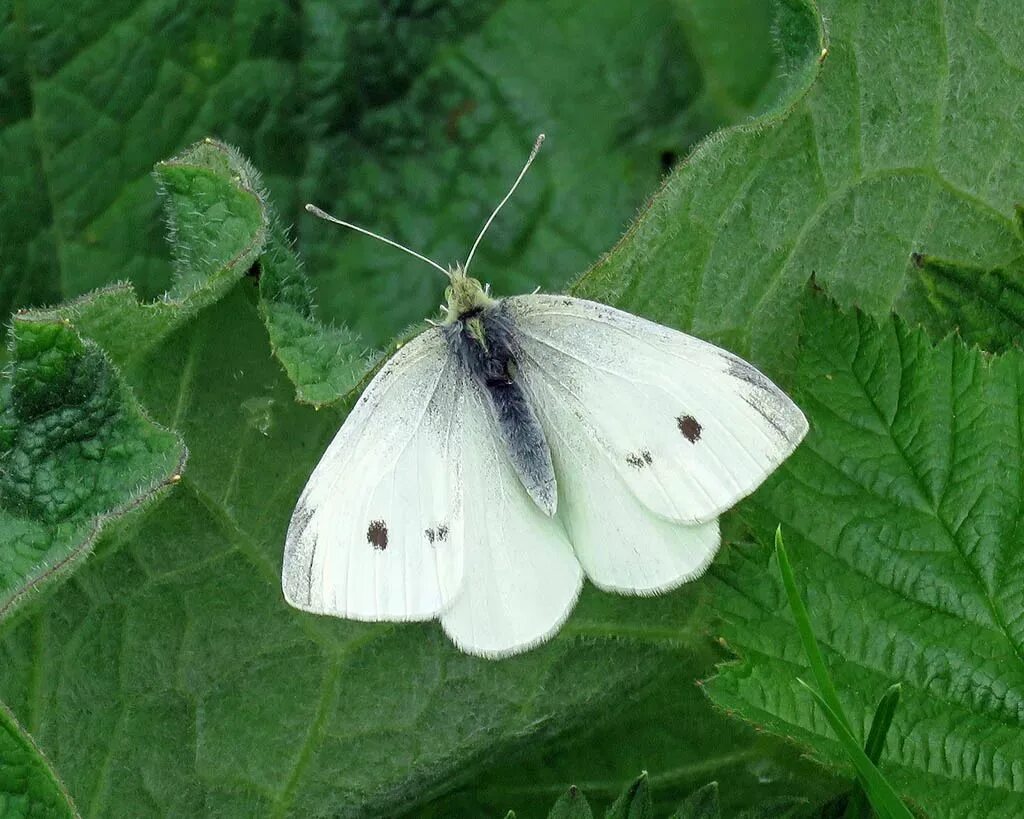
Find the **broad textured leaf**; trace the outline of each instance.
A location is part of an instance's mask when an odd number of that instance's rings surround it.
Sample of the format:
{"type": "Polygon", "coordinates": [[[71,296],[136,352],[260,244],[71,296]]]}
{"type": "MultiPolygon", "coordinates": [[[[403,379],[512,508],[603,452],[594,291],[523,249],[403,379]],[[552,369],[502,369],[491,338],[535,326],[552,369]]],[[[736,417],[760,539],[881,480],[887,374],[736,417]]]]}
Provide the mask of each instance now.
{"type": "Polygon", "coordinates": [[[156,424],[145,415],[105,354],[92,342],[82,340],[65,319],[25,314],[15,317],[11,330],[11,361],[0,392],[0,621],[25,600],[29,593],[68,575],[89,554],[106,523],[149,501],[160,490],[177,479],[185,461],[185,448],[178,436],[156,424]]]}
{"type": "Polygon", "coordinates": [[[15,711],[38,727],[35,732],[85,810],[103,815],[129,803],[139,812],[254,813],[384,812],[417,800],[522,744],[565,732],[602,712],[663,664],[683,662],[692,592],[639,602],[591,594],[562,636],[545,647],[501,664],[459,655],[435,624],[372,625],[306,615],[286,607],[280,592],[281,543],[296,493],[338,422],[338,415],[295,406],[292,387],[267,353],[265,328],[243,289],[202,314],[186,339],[172,338],[135,371],[136,383],[156,418],[174,423],[191,445],[190,467],[174,493],[138,527],[98,555],[43,613],[13,630],[3,645],[0,685],[15,711]],[[225,359],[219,340],[226,327],[242,353],[225,359]],[[648,633],[677,637],[656,643],[615,638],[648,633]],[[110,759],[120,775],[107,778],[99,759],[110,759]]]}
{"type": "MultiPolygon", "coordinates": [[[[873,313],[895,308],[910,322],[924,322],[940,337],[976,302],[989,301],[984,283],[967,279],[958,285],[957,310],[933,299],[912,254],[921,253],[970,270],[1011,270],[1018,281],[1024,245],[1015,210],[1024,189],[1024,119],[1018,113],[1024,89],[1024,45],[1019,26],[1006,23],[1020,11],[1012,0],[899,0],[881,7],[868,0],[821,0],[820,11],[827,24],[827,50],[816,82],[777,118],[726,132],[700,145],[614,252],[578,283],[576,293],[603,300],[718,341],[771,370],[790,364],[798,332],[798,305],[803,283],[814,273],[841,304],[856,304],[873,313]]],[[[779,23],[783,47],[807,51],[796,24],[803,4],[793,1],[779,23]]],[[[789,77],[796,86],[806,82],[815,68],[797,59],[789,77]]],[[[983,319],[969,328],[980,339],[991,334],[983,319]]]]}
{"type": "Polygon", "coordinates": [[[0,814],[6,819],[78,819],[79,815],[59,778],[26,731],[21,726],[7,707],[0,703],[0,814]]]}
{"type": "MultiPolygon", "coordinates": [[[[745,507],[752,530],[768,535],[781,520],[797,578],[846,714],[862,743],[879,697],[895,681],[903,690],[881,758],[881,769],[898,790],[936,817],[1016,816],[1024,810],[1021,702],[1024,698],[1024,565],[1020,538],[1024,519],[1024,441],[1022,437],[1024,354],[1016,349],[994,358],[949,337],[934,347],[924,334],[891,317],[878,324],[860,314],[841,314],[820,297],[810,299],[797,375],[796,397],[810,417],[812,432],[786,468],[745,507]]],[[[843,756],[826,721],[794,679],[807,674],[802,648],[766,551],[753,547],[733,549],[715,568],[717,604],[725,617],[724,636],[744,658],[708,683],[713,700],[752,721],[812,746],[822,759],[841,765],[843,756]]]]}
{"type": "MultiPolygon", "coordinates": [[[[304,195],[325,209],[398,240],[445,265],[465,258],[473,237],[514,177],[537,132],[549,137],[534,169],[493,227],[474,261],[475,273],[504,295],[562,287],[609,247],[673,162],[707,131],[761,111],[784,93],[775,79],[789,68],[778,64],[772,41],[773,7],[759,0],[672,0],[606,0],[596,3],[556,0],[541,7],[527,0],[442,3],[423,17],[402,2],[357,4],[354,11],[329,0],[312,1],[305,77],[316,98],[309,125],[314,137],[304,195]]],[[[437,309],[442,281],[427,266],[373,241],[304,216],[300,237],[325,315],[339,319],[377,346],[437,309]]]]}
{"type": "MultiPolygon", "coordinates": [[[[708,707],[707,698],[691,676],[705,667],[711,674],[712,662],[723,655],[707,647],[687,657],[684,665],[665,666],[657,678],[640,693],[613,708],[614,715],[595,726],[578,729],[563,739],[537,747],[528,756],[476,778],[468,787],[431,805],[432,810],[416,815],[434,817],[499,815],[511,805],[521,816],[543,815],[570,782],[575,782],[588,798],[597,816],[620,795],[623,787],[640,769],[647,769],[659,816],[669,814],[682,800],[707,783],[710,774],[724,783],[719,794],[724,814],[729,817],[750,806],[761,805],[784,795],[800,794],[813,803],[823,802],[849,785],[821,774],[820,768],[799,758],[798,750],[708,707]]],[[[710,615],[705,610],[691,621],[693,628],[703,629],[710,615]]],[[[657,639],[653,623],[636,624],[650,639],[657,639]]],[[[671,626],[660,635],[664,640],[677,640],[677,630],[671,626]]]]}

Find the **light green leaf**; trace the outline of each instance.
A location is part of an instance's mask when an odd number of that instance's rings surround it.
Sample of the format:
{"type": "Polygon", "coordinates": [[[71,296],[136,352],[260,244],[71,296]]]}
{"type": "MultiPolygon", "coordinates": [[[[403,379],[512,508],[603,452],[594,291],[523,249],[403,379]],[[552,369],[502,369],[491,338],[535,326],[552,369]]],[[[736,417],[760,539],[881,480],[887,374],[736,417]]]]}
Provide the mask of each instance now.
{"type": "Polygon", "coordinates": [[[62,783],[40,750],[4,704],[0,702],[0,815],[7,819],[79,819],[79,815],[62,783]]]}
{"type": "Polygon", "coordinates": [[[148,419],[104,353],[94,344],[81,339],[66,320],[27,314],[16,316],[11,329],[11,362],[0,392],[0,620],[4,619],[34,591],[70,574],[90,552],[105,524],[148,502],[165,487],[177,480],[184,465],[185,449],[179,437],[148,419]]]}
{"type": "MultiPolygon", "coordinates": [[[[891,317],[877,324],[860,314],[841,314],[819,297],[809,299],[794,396],[812,421],[809,438],[777,476],[744,508],[753,532],[767,534],[781,520],[825,660],[857,740],[862,743],[879,697],[896,680],[903,693],[881,756],[881,770],[896,789],[933,816],[1010,816],[1024,811],[1024,788],[1015,773],[1022,765],[1020,702],[1024,697],[1023,631],[1024,615],[1020,534],[1024,511],[1020,477],[1024,468],[1024,447],[1020,427],[1024,354],[1014,350],[993,358],[950,337],[933,347],[924,334],[891,317]]],[[[716,604],[724,615],[723,635],[743,658],[708,683],[712,699],[748,719],[811,746],[822,760],[841,766],[843,757],[827,723],[793,681],[807,666],[778,581],[769,582],[767,554],[758,548],[729,549],[716,566],[716,604]]]]}
{"type": "Polygon", "coordinates": [[[271,348],[295,386],[297,400],[319,407],[332,403],[349,394],[367,374],[373,363],[380,361],[380,354],[371,354],[357,334],[343,326],[325,325],[316,317],[312,288],[282,228],[274,218],[268,241],[255,269],[259,277],[260,311],[268,330],[271,348]]]}
{"type": "MultiPolygon", "coordinates": [[[[913,260],[916,252],[971,270],[1010,270],[1018,279],[1024,246],[1015,209],[1024,191],[1024,119],[1017,114],[1024,87],[1024,44],[1008,21],[1017,13],[1011,0],[960,1],[904,0],[887,4],[884,13],[867,0],[822,0],[818,7],[828,27],[818,46],[796,22],[806,11],[802,2],[782,2],[781,43],[791,57],[790,83],[807,92],[775,116],[719,134],[700,145],[660,192],[620,245],[576,285],[575,293],[605,301],[719,342],[777,374],[791,366],[799,329],[800,291],[812,273],[838,301],[881,314],[894,308],[909,322],[923,322],[940,338],[957,312],[936,303],[913,260]],[[814,83],[815,63],[800,58],[811,48],[826,48],[814,83]]],[[[958,286],[963,313],[988,299],[985,284],[966,280],[958,286]]],[[[992,334],[981,318],[973,326],[979,338],[992,334]]]]}

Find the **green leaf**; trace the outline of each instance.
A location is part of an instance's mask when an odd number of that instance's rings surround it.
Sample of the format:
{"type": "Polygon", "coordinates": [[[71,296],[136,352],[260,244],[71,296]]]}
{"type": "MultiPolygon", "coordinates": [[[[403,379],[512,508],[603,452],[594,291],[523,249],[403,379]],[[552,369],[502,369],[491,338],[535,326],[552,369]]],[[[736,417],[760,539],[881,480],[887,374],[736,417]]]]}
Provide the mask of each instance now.
{"type": "MultiPolygon", "coordinates": [[[[481,246],[473,267],[500,295],[561,288],[616,241],[626,223],[657,186],[662,175],[706,132],[761,112],[787,91],[774,81],[791,67],[779,63],[773,40],[774,8],[760,0],[730,0],[727,8],[710,0],[606,0],[598,4],[556,0],[541,8],[528,0],[440,3],[435,14],[407,15],[399,4],[386,16],[368,4],[354,13],[327,0],[311,3],[320,23],[311,30],[305,66],[318,93],[312,127],[320,137],[311,152],[308,197],[326,210],[397,240],[444,264],[464,259],[478,229],[510,185],[536,134],[546,132],[548,139],[538,161],[481,246]]],[[[441,281],[426,265],[368,240],[305,216],[299,232],[324,314],[340,320],[376,347],[436,310],[441,281]]]]}
{"type": "Polygon", "coordinates": [[[180,327],[230,291],[259,256],[266,241],[270,218],[260,190],[258,174],[234,149],[208,138],[157,166],[155,174],[165,204],[170,243],[175,262],[175,275],[171,290],[152,302],[139,302],[132,284],[114,284],[57,308],[51,313],[71,320],[77,329],[102,346],[120,367],[133,368],[180,327]]]}
{"type": "Polygon", "coordinates": [[[780,525],[775,531],[775,553],[789,605],[810,667],[819,690],[814,690],[797,677],[797,682],[807,688],[826,711],[826,715],[856,771],[860,787],[853,796],[847,813],[858,816],[860,796],[865,795],[881,817],[910,817],[910,813],[900,801],[889,783],[875,767],[898,697],[893,698],[890,692],[899,691],[898,685],[891,687],[882,701],[882,713],[876,709],[867,744],[875,755],[875,760],[868,756],[853,737],[849,720],[843,710],[837,693],[814,635],[809,614],[800,596],[784,544],[780,525]]]}
{"type": "Polygon", "coordinates": [[[653,807],[647,773],[645,770],[629,785],[624,790],[605,814],[605,819],[653,819],[653,807]]]}
{"type": "Polygon", "coordinates": [[[975,343],[988,350],[1001,351],[1016,343],[1024,330],[1024,259],[1012,260],[1008,266],[989,269],[967,264],[952,262],[915,252],[912,259],[921,283],[943,327],[955,327],[965,341],[975,343]]]}
{"type": "Polygon", "coordinates": [[[11,362],[0,393],[0,620],[6,617],[33,592],[62,578],[79,567],[107,523],[146,503],[180,476],[186,452],[179,437],[148,419],[104,353],[94,343],[82,340],[66,320],[26,313],[16,316],[11,329],[11,362]]]}
{"type": "MultiPolygon", "coordinates": [[[[864,737],[876,700],[895,679],[902,694],[881,759],[881,770],[900,794],[913,800],[931,816],[1010,815],[1024,810],[1024,790],[1013,773],[1021,764],[1019,700],[1024,696],[1023,632],[1024,594],[1019,582],[1023,447],[1020,426],[1024,355],[1016,349],[992,358],[951,337],[933,346],[924,334],[892,316],[877,323],[859,313],[841,314],[819,297],[809,297],[794,397],[809,415],[812,430],[806,442],[771,482],[743,509],[753,532],[769,531],[781,519],[819,642],[855,737],[864,737]]],[[[724,616],[723,635],[742,657],[707,684],[714,702],[770,730],[799,740],[829,764],[843,766],[843,755],[827,723],[793,683],[806,665],[778,583],[766,582],[770,564],[762,549],[737,547],[715,565],[716,604],[724,616]]]]}
{"type": "Polygon", "coordinates": [[[718,782],[711,782],[693,793],[683,802],[670,819],[721,819],[718,782]]]}
{"type": "MultiPolygon", "coordinates": [[[[544,815],[569,781],[578,781],[593,806],[611,804],[620,794],[624,782],[632,781],[637,770],[650,769],[649,782],[663,808],[679,803],[714,775],[722,784],[719,795],[726,817],[786,795],[801,794],[805,801],[824,802],[849,784],[823,774],[820,768],[800,758],[794,747],[710,708],[704,692],[691,681],[694,674],[711,673],[714,661],[723,655],[704,644],[678,664],[666,664],[657,678],[597,725],[530,748],[511,765],[497,766],[454,794],[432,803],[430,817],[498,815],[511,804],[524,816],[544,815]]],[[[628,598],[608,598],[605,603],[618,602],[618,630],[654,636],[656,623],[643,621],[644,609],[637,611],[638,620],[627,630],[623,615],[633,607],[628,598]]],[[[707,614],[697,613],[690,623],[703,630],[707,614]]],[[[581,614],[590,617],[590,605],[594,598],[585,596],[581,614]]],[[[667,620],[663,625],[666,640],[674,632],[667,620]]],[[[566,627],[582,629],[587,623],[576,625],[575,617],[566,627]]]]}
{"type": "Polygon", "coordinates": [[[343,326],[326,325],[317,318],[312,288],[282,228],[274,219],[268,242],[256,268],[259,278],[260,310],[268,331],[271,348],[295,386],[297,400],[319,407],[335,402],[352,391],[366,374],[374,360],[380,362],[380,356],[371,354],[358,335],[343,326]]]}
{"type": "Polygon", "coordinates": [[[548,819],[592,819],[593,814],[585,796],[575,785],[571,787],[557,800],[548,815],[548,819]]]}
{"type": "MultiPolygon", "coordinates": [[[[798,335],[800,292],[812,273],[840,303],[881,315],[895,308],[909,323],[923,322],[937,338],[949,332],[950,309],[935,304],[912,260],[916,252],[970,269],[1018,271],[1024,248],[1015,209],[1022,192],[1020,157],[1024,155],[1024,119],[1015,114],[1024,89],[1024,45],[1010,24],[1017,7],[1007,0],[974,3],[907,0],[887,4],[884,14],[862,0],[823,0],[818,4],[828,32],[817,35],[798,23],[808,11],[795,0],[780,4],[780,43],[789,56],[791,87],[804,92],[795,103],[782,94],[783,109],[748,126],[728,130],[701,144],[661,191],[619,246],[576,284],[575,293],[605,301],[722,344],[776,374],[791,368],[798,335]],[[819,64],[804,55],[827,48],[819,64]]],[[[985,284],[965,281],[960,300],[985,302],[985,284]]],[[[997,341],[1002,347],[1011,341],[1005,323],[997,341]]]]}
{"type": "Polygon", "coordinates": [[[0,702],[0,815],[7,819],[77,819],[80,815],[74,806],[66,790],[42,752],[4,704],[0,702]]]}

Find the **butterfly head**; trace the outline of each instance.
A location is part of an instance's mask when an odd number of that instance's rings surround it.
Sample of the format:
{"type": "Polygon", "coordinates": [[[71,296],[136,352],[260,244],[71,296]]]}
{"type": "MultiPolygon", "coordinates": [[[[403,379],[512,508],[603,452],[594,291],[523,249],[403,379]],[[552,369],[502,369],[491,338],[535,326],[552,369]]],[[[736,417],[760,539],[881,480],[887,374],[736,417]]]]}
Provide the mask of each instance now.
{"type": "Polygon", "coordinates": [[[496,302],[490,296],[487,287],[483,286],[478,280],[467,276],[464,268],[458,264],[448,272],[450,282],[445,291],[444,324],[451,324],[458,320],[468,312],[488,307],[496,302]]]}

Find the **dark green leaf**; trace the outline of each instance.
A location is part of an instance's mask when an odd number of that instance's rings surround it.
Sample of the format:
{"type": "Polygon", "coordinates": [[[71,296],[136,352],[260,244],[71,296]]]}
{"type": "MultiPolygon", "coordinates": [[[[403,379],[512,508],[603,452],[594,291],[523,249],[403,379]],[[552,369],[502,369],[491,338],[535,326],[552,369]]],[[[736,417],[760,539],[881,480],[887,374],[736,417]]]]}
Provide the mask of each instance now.
{"type": "Polygon", "coordinates": [[[0,619],[4,618],[32,592],[72,572],[92,549],[101,530],[110,521],[147,502],[162,489],[179,478],[186,452],[179,437],[148,419],[104,353],[94,343],[82,340],[67,321],[55,316],[25,313],[16,317],[11,328],[11,362],[0,391],[0,619]]]}
{"type": "Polygon", "coordinates": [[[7,819],[78,819],[79,815],[66,790],[47,760],[31,738],[4,704],[0,702],[0,815],[7,819]]]}
{"type": "Polygon", "coordinates": [[[575,785],[571,787],[558,799],[548,815],[548,819],[591,819],[593,814],[585,796],[575,785]]]}
{"type": "Polygon", "coordinates": [[[720,819],[721,813],[717,782],[712,782],[693,793],[683,802],[670,819],[720,819]]]}
{"type": "MultiPolygon", "coordinates": [[[[1024,663],[1021,650],[1024,597],[1020,583],[1019,533],[1024,519],[1022,416],[1024,353],[1013,350],[994,358],[949,338],[933,347],[925,335],[891,316],[877,324],[860,313],[841,314],[822,298],[809,297],[795,396],[812,421],[809,438],[777,476],[744,508],[753,532],[770,531],[781,519],[819,642],[855,737],[864,737],[878,698],[895,681],[901,683],[901,697],[881,760],[881,770],[901,795],[911,798],[932,816],[1011,815],[1024,809],[1024,790],[1012,772],[1021,764],[1020,716],[1014,702],[1024,697],[1024,663]],[[933,754],[940,746],[958,752],[933,754]]],[[[844,756],[827,723],[792,681],[806,669],[798,635],[763,550],[738,546],[715,565],[716,601],[725,619],[724,636],[743,657],[708,684],[715,701],[762,726],[810,745],[821,759],[842,766],[844,756]]]]}
{"type": "Polygon", "coordinates": [[[1024,259],[1011,260],[1007,266],[988,269],[961,262],[952,262],[915,252],[912,260],[923,288],[937,316],[939,327],[955,327],[963,339],[993,351],[1001,351],[1018,342],[1024,332],[1024,259]]]}
{"type": "Polygon", "coordinates": [[[605,814],[605,819],[653,819],[653,807],[647,773],[645,770],[635,781],[628,785],[605,814]]]}

